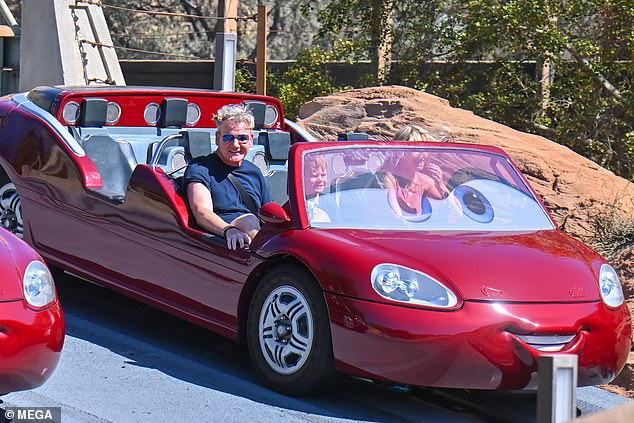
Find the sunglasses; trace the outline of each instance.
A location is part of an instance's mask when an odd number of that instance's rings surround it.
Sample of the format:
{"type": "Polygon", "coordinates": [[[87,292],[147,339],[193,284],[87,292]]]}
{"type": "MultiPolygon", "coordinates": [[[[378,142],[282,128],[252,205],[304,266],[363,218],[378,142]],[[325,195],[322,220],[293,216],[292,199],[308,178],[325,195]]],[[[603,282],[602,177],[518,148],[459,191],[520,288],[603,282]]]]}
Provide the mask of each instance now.
{"type": "Polygon", "coordinates": [[[234,135],[232,134],[227,134],[222,136],[222,139],[224,143],[229,143],[234,141],[234,139],[237,139],[240,144],[245,144],[250,140],[250,136],[245,134],[234,135]]]}

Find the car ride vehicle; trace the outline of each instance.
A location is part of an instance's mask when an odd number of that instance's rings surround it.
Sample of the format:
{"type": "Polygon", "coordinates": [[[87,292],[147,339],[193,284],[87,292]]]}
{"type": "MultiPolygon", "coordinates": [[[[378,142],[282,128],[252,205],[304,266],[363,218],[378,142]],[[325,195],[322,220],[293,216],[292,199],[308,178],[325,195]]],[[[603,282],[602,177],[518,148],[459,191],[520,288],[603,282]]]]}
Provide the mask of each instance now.
{"type": "MultiPolygon", "coordinates": [[[[52,275],[41,257],[26,243],[5,229],[0,230],[0,394],[35,388],[43,384],[54,372],[60,358],[65,334],[65,326],[62,310],[58,300],[52,275]]],[[[4,209],[16,197],[15,190],[9,195],[6,189],[0,196],[0,207],[4,209]]]]}
{"type": "Polygon", "coordinates": [[[559,230],[532,188],[506,154],[498,148],[460,143],[417,143],[362,141],[315,142],[297,125],[285,119],[281,103],[272,97],[176,88],[126,87],[38,87],[28,92],[7,96],[0,101],[0,190],[10,196],[0,215],[0,223],[27,241],[52,265],[167,311],[247,345],[254,368],[268,386],[290,395],[308,394],[326,386],[339,374],[409,385],[481,389],[535,389],[538,358],[544,354],[578,354],[579,386],[609,382],[623,369],[631,344],[632,322],[616,272],[598,253],[559,230]],[[267,180],[273,201],[259,209],[263,227],[247,249],[229,250],[222,238],[201,231],[190,216],[181,178],[188,160],[215,151],[214,111],[228,103],[248,103],[256,117],[255,142],[247,158],[259,166],[267,180]],[[433,178],[437,194],[431,195],[411,182],[418,179],[433,178]],[[320,175],[312,175],[313,163],[319,163],[320,175]]]}

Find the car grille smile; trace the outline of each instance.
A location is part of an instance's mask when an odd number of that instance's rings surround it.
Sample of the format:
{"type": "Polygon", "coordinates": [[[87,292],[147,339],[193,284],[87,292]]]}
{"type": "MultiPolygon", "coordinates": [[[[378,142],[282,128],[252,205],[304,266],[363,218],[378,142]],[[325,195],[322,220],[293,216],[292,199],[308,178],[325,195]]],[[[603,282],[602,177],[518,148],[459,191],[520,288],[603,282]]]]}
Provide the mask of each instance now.
{"type": "Polygon", "coordinates": [[[577,336],[574,334],[544,335],[524,335],[512,334],[531,347],[542,352],[555,352],[560,351],[577,336]]]}

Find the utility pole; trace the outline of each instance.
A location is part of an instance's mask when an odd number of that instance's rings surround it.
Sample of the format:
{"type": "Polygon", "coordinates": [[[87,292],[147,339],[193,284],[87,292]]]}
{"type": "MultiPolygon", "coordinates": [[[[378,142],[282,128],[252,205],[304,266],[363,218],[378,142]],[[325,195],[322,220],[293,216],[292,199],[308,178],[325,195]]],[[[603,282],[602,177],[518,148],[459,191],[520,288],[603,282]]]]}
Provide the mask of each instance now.
{"type": "Polygon", "coordinates": [[[263,0],[259,0],[257,18],[257,44],[256,51],[257,49],[256,60],[256,94],[266,95],[267,53],[267,6],[263,4],[263,0]]]}
{"type": "Polygon", "coordinates": [[[218,0],[218,16],[225,18],[217,21],[216,28],[216,42],[214,72],[214,89],[225,91],[235,91],[235,85],[236,58],[237,50],[237,23],[236,19],[238,12],[238,0],[218,0]]]}

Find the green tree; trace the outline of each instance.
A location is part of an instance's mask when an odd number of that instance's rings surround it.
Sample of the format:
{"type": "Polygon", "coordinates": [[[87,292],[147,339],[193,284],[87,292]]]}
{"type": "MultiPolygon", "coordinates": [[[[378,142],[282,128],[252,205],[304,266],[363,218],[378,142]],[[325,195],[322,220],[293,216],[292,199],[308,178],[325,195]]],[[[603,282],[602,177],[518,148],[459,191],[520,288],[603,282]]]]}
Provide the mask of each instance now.
{"type": "Polygon", "coordinates": [[[505,123],[512,119],[515,127],[544,134],[624,176],[632,178],[634,161],[632,139],[633,103],[631,84],[634,74],[633,62],[634,58],[634,3],[630,0],[570,0],[566,1],[538,0],[501,2],[496,0],[477,0],[463,3],[461,24],[452,58],[458,61],[491,59],[500,65],[484,87],[495,95],[465,97],[464,101],[480,114],[495,109],[497,117],[505,123]],[[536,63],[537,78],[527,78],[522,69],[526,63],[536,63]],[[526,109],[521,120],[510,118],[502,109],[515,110],[526,109]],[[547,76],[543,71],[545,62],[555,73],[549,84],[544,81],[547,76]]]}
{"type": "Polygon", "coordinates": [[[388,81],[420,88],[449,99],[452,103],[521,130],[543,134],[628,178],[634,176],[634,112],[632,86],[634,76],[634,0],[434,0],[422,2],[407,0],[395,2],[368,0],[331,0],[318,14],[323,40],[346,39],[355,45],[353,60],[370,58],[381,41],[376,37],[381,5],[393,4],[392,57],[399,62],[388,81]],[[439,59],[445,62],[442,66],[434,66],[433,61],[439,59]]]}
{"type": "Polygon", "coordinates": [[[272,89],[270,94],[277,96],[284,105],[286,116],[294,120],[298,115],[301,105],[319,96],[327,95],[337,90],[333,83],[333,79],[328,73],[326,67],[327,63],[332,59],[332,55],[328,53],[317,46],[300,50],[296,61],[288,70],[279,76],[272,76],[272,89]]]}

